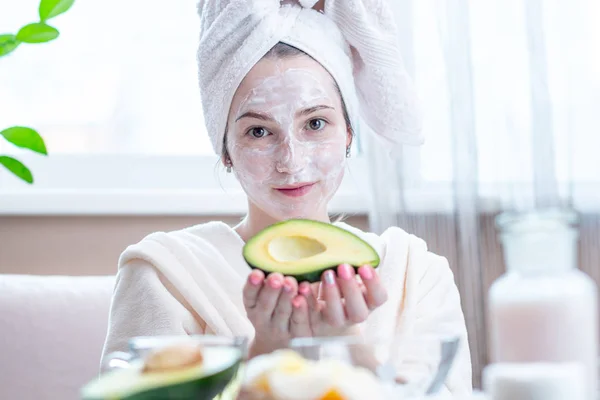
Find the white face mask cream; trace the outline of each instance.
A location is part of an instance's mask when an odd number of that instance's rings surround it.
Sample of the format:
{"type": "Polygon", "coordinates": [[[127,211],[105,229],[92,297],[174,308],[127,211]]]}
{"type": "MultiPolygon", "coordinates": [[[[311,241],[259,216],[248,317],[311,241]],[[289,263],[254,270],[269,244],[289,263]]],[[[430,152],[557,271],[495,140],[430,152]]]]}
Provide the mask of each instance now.
{"type": "Polygon", "coordinates": [[[337,189],[343,177],[348,136],[340,98],[328,73],[317,63],[306,56],[280,60],[264,59],[256,65],[243,82],[234,99],[230,116],[228,136],[228,149],[238,179],[251,202],[276,219],[297,218],[313,218],[326,213],[327,204],[337,189]]]}

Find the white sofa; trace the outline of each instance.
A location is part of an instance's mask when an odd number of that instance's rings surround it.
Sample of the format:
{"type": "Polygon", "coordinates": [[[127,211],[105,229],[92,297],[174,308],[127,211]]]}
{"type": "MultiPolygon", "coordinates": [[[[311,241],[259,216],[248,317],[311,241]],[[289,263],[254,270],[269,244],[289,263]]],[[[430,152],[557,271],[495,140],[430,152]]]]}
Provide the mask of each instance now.
{"type": "Polygon", "coordinates": [[[78,399],[81,386],[98,374],[101,351],[106,333],[111,294],[113,290],[114,276],[95,276],[91,277],[10,275],[0,274],[0,399],[39,400],[43,399],[62,400],[78,399]]]}

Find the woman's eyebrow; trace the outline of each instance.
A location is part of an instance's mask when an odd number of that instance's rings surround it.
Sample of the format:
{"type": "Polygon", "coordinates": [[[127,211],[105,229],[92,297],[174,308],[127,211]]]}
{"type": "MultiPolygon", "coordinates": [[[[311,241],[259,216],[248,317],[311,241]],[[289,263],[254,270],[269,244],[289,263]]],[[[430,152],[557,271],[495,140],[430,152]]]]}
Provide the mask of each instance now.
{"type": "Polygon", "coordinates": [[[315,105],[317,106],[310,107],[302,110],[298,112],[298,116],[305,116],[320,110],[325,109],[330,109],[335,110],[335,108],[325,105],[315,105]]]}
{"type": "Polygon", "coordinates": [[[243,118],[252,118],[261,120],[266,121],[273,121],[274,119],[270,116],[266,114],[252,111],[247,111],[241,115],[235,120],[236,122],[243,118]]]}

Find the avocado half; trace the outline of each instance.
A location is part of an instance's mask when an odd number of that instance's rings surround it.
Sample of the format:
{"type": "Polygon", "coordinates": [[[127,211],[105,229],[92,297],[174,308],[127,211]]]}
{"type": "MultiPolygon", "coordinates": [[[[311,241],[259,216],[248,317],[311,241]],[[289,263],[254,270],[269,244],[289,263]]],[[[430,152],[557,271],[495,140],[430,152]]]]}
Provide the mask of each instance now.
{"type": "Polygon", "coordinates": [[[202,365],[172,371],[144,373],[142,361],[133,362],[130,367],[123,369],[117,369],[104,374],[84,386],[81,391],[81,400],[211,400],[220,394],[230,390],[229,386],[236,384],[236,375],[242,361],[242,356],[239,349],[227,347],[209,348],[203,350],[205,354],[205,359],[202,365]]]}
{"type": "Polygon", "coordinates": [[[341,264],[349,264],[356,269],[361,266],[367,264],[375,268],[380,264],[380,258],[376,251],[365,241],[349,231],[328,223],[304,219],[292,219],[276,223],[264,229],[246,243],[243,249],[243,257],[251,267],[261,270],[266,274],[278,272],[286,276],[294,277],[298,282],[307,281],[312,283],[320,281],[322,273],[326,270],[334,268],[341,264]]]}

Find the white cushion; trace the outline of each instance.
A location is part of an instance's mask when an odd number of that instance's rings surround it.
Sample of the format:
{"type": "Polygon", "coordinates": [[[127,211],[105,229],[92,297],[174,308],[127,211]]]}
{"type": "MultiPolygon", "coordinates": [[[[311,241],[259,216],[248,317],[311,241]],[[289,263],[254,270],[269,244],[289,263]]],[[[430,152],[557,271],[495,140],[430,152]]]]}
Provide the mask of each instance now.
{"type": "Polygon", "coordinates": [[[114,284],[114,276],[56,276],[0,275],[0,399],[78,399],[81,386],[98,374],[101,352],[108,325],[109,306],[114,284]]]}

